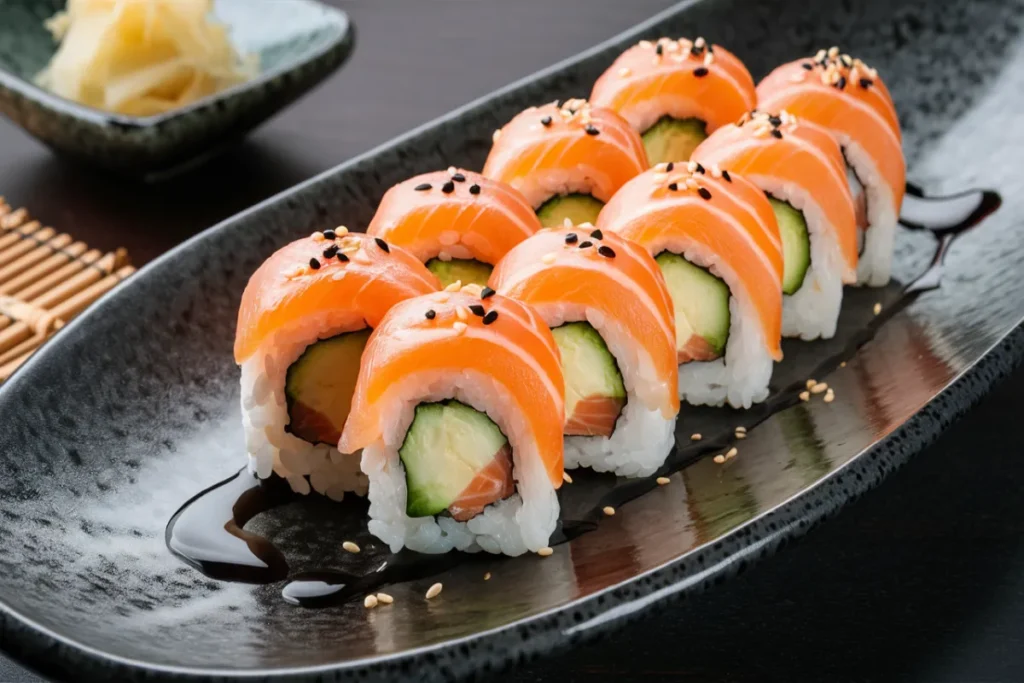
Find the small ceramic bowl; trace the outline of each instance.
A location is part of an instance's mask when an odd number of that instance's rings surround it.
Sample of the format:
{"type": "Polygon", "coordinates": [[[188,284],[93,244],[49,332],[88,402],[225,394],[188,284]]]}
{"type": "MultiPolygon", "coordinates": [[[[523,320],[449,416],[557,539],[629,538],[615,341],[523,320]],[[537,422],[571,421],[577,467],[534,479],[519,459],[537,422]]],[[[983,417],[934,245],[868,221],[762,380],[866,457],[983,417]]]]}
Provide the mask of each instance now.
{"type": "Polygon", "coordinates": [[[108,169],[144,175],[160,174],[208,157],[227,143],[244,135],[332,73],[346,60],[354,45],[354,29],[345,13],[310,0],[215,0],[215,15],[230,28],[231,39],[242,54],[260,54],[260,74],[252,80],[168,113],[149,117],[135,117],[113,114],[75,103],[35,86],[34,77],[47,65],[57,46],[42,22],[64,7],[66,0],[4,0],[0,2],[0,112],[56,151],[108,169]]]}

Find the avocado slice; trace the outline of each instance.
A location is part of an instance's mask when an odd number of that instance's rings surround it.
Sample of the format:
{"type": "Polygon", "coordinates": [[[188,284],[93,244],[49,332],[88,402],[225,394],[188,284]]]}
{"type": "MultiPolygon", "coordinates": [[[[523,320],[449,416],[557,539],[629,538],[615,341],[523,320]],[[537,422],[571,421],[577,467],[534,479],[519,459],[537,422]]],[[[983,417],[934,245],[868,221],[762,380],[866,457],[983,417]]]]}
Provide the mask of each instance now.
{"type": "Polygon", "coordinates": [[[398,453],[404,466],[408,493],[406,511],[411,518],[437,515],[469,496],[475,490],[475,502],[481,510],[479,490],[468,489],[479,473],[493,465],[497,458],[507,458],[507,480],[494,485],[494,502],[511,494],[513,485],[511,477],[511,452],[507,438],[487,415],[455,400],[449,400],[433,403],[423,403],[416,407],[413,420],[398,453]]]}
{"type": "Polygon", "coordinates": [[[682,256],[669,252],[662,252],[656,258],[671,296],[675,314],[678,363],[715,360],[723,355],[728,339],[731,316],[729,306],[730,291],[726,283],[706,270],[691,263],[682,256]]]}
{"type": "Polygon", "coordinates": [[[565,410],[567,418],[564,433],[568,435],[610,436],[614,430],[616,421],[626,401],[626,393],[622,377],[616,362],[599,333],[587,322],[573,322],[554,328],[552,332],[560,352],[565,382],[565,410]]]}
{"type": "Polygon", "coordinates": [[[436,258],[427,261],[426,267],[440,279],[441,283],[445,287],[459,280],[464,285],[471,284],[486,285],[493,269],[491,265],[472,259],[453,259],[446,261],[436,258]]]}
{"type": "Polygon", "coordinates": [[[769,195],[768,198],[775,213],[780,231],[783,249],[784,262],[783,293],[789,295],[794,294],[803,284],[810,262],[810,246],[807,226],[803,213],[787,202],[775,198],[769,195]]]}
{"type": "Polygon", "coordinates": [[[323,443],[336,446],[350,411],[351,402],[360,367],[361,356],[371,333],[370,328],[342,334],[312,343],[287,370],[285,386],[286,400],[290,419],[287,428],[289,432],[310,443],[323,443]]]}
{"type": "Polygon", "coordinates": [[[653,166],[659,163],[688,161],[694,149],[708,137],[705,122],[697,118],[676,119],[670,116],[664,116],[641,135],[649,162],[653,166]]]}
{"type": "Polygon", "coordinates": [[[573,225],[578,225],[584,223],[596,224],[598,216],[605,204],[588,194],[575,193],[566,195],[559,195],[550,199],[537,209],[537,214],[543,227],[562,227],[566,218],[570,219],[573,225]]]}

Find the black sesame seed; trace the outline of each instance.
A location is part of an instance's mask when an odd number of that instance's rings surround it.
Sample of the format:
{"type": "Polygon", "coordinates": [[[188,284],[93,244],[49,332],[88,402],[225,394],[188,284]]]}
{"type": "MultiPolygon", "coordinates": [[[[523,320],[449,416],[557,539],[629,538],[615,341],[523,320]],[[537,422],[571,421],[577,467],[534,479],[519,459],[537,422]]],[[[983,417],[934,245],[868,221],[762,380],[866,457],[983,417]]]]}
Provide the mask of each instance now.
{"type": "Polygon", "coordinates": [[[425,315],[426,319],[431,320],[433,320],[436,316],[436,312],[432,309],[430,309],[426,311],[425,315]]]}
{"type": "Polygon", "coordinates": [[[589,241],[586,241],[582,242],[578,245],[580,249],[584,249],[593,246],[592,242],[588,240],[589,241]]]}
{"type": "Polygon", "coordinates": [[[599,240],[603,239],[603,234],[601,230],[600,229],[596,229],[590,233],[590,236],[594,238],[599,240]]]}
{"type": "Polygon", "coordinates": [[[696,172],[697,172],[701,174],[705,174],[705,169],[698,161],[696,164],[696,172]]]}
{"type": "Polygon", "coordinates": [[[599,246],[598,252],[599,254],[608,258],[614,258],[616,255],[614,250],[606,245],[599,246]]]}
{"type": "Polygon", "coordinates": [[[697,190],[700,197],[706,200],[710,200],[712,196],[710,192],[707,188],[701,187],[697,190]]]}
{"type": "Polygon", "coordinates": [[[727,181],[731,183],[731,178],[727,170],[722,170],[722,178],[727,181]]]}
{"type": "Polygon", "coordinates": [[[495,290],[485,286],[481,292],[481,299],[484,300],[491,297],[496,293],[495,290]]]}
{"type": "Polygon", "coordinates": [[[340,262],[347,262],[350,260],[348,256],[343,253],[339,253],[338,252],[337,257],[340,262]]]}
{"type": "Polygon", "coordinates": [[[777,127],[778,126],[782,124],[781,118],[778,117],[773,115],[768,118],[770,124],[777,127]]]}
{"type": "Polygon", "coordinates": [[[463,182],[466,180],[465,176],[461,173],[457,173],[452,175],[452,180],[456,182],[463,182]]]}
{"type": "Polygon", "coordinates": [[[333,240],[336,238],[336,234],[334,230],[325,230],[323,234],[324,234],[325,239],[329,240],[333,240]]]}
{"type": "Polygon", "coordinates": [[[387,243],[383,239],[379,238],[375,238],[375,242],[380,249],[389,254],[390,249],[387,243]]]}
{"type": "Polygon", "coordinates": [[[675,191],[678,190],[678,184],[674,182],[668,185],[668,189],[671,191],[675,191]]]}
{"type": "Polygon", "coordinates": [[[565,238],[565,244],[575,244],[578,240],[578,236],[574,233],[568,233],[565,238]]]}
{"type": "Polygon", "coordinates": [[[490,310],[483,318],[483,322],[485,325],[489,325],[496,321],[498,317],[498,311],[494,310],[490,310]]]}
{"type": "Polygon", "coordinates": [[[422,183],[414,187],[414,191],[426,191],[431,189],[431,183],[422,183]]]}
{"type": "Polygon", "coordinates": [[[802,63],[802,68],[806,70],[813,70],[814,67],[812,63],[802,63]]]}
{"type": "Polygon", "coordinates": [[[703,48],[693,45],[690,50],[691,54],[695,56],[698,56],[702,54],[703,50],[703,48]]]}
{"type": "Polygon", "coordinates": [[[859,83],[860,87],[866,89],[873,85],[873,81],[868,78],[860,78],[859,83]]]}
{"type": "Polygon", "coordinates": [[[656,55],[661,56],[663,53],[663,45],[660,43],[656,46],[655,51],[656,55]]]}
{"type": "Polygon", "coordinates": [[[697,78],[706,76],[709,72],[707,68],[703,66],[696,68],[693,72],[694,76],[699,77],[697,78]]]}
{"type": "Polygon", "coordinates": [[[541,119],[541,121],[542,125],[546,127],[550,126],[552,122],[552,117],[550,116],[546,116],[541,119]]]}
{"type": "Polygon", "coordinates": [[[472,184],[469,188],[469,193],[472,195],[476,195],[480,194],[481,188],[478,184],[472,184]]]}
{"type": "Polygon", "coordinates": [[[318,270],[321,266],[320,262],[315,258],[311,258],[309,262],[309,266],[314,270],[318,270]]]}
{"type": "Polygon", "coordinates": [[[454,182],[448,180],[442,187],[442,192],[446,194],[450,193],[454,191],[454,182]]]}
{"type": "Polygon", "coordinates": [[[469,310],[475,315],[481,317],[485,316],[485,310],[483,306],[478,304],[474,304],[469,306],[469,310]]]}
{"type": "Polygon", "coordinates": [[[674,162],[668,162],[666,166],[666,172],[672,172],[674,168],[674,162]]]}
{"type": "Polygon", "coordinates": [[[777,139],[782,139],[783,136],[781,131],[777,129],[773,129],[771,132],[772,136],[776,138],[777,139]]]}
{"type": "Polygon", "coordinates": [[[585,130],[588,135],[595,136],[599,135],[600,131],[592,125],[587,125],[585,130]]]}
{"type": "Polygon", "coordinates": [[[847,83],[845,76],[840,76],[835,84],[838,89],[843,90],[847,83]]]}
{"type": "Polygon", "coordinates": [[[323,258],[328,259],[334,258],[338,252],[338,245],[332,245],[323,250],[323,258]]]}

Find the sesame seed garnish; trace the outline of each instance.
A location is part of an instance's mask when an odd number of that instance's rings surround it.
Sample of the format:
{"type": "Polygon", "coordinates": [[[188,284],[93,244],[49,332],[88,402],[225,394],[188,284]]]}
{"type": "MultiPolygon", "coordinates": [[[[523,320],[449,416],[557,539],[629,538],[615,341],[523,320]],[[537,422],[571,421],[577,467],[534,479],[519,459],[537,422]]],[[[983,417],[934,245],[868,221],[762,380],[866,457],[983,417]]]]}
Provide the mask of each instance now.
{"type": "Polygon", "coordinates": [[[875,303],[873,310],[874,315],[879,315],[882,309],[882,305],[879,301],[879,303],[875,303]]]}
{"type": "Polygon", "coordinates": [[[321,242],[326,239],[324,233],[319,231],[315,231],[310,236],[313,240],[317,242],[321,242]]]}
{"type": "Polygon", "coordinates": [[[603,239],[603,234],[601,230],[599,229],[594,229],[590,234],[590,236],[594,238],[599,240],[603,239]]]}
{"type": "Polygon", "coordinates": [[[660,56],[664,53],[663,45],[659,42],[655,49],[655,51],[656,55],[660,56]]]}
{"type": "Polygon", "coordinates": [[[323,250],[323,258],[328,259],[334,258],[338,252],[338,245],[332,245],[323,250]]]}
{"type": "Polygon", "coordinates": [[[800,73],[792,73],[789,78],[790,81],[796,83],[802,82],[804,79],[804,75],[800,73]]]}
{"type": "Polygon", "coordinates": [[[461,290],[462,285],[461,280],[457,280],[445,287],[444,291],[449,292],[457,292],[461,290]]]}
{"type": "Polygon", "coordinates": [[[705,174],[705,168],[698,162],[697,161],[695,168],[695,172],[702,174],[702,175],[705,174]]]}
{"type": "Polygon", "coordinates": [[[649,49],[654,45],[648,40],[642,40],[640,41],[639,42],[639,46],[645,49],[649,49]]]}
{"type": "Polygon", "coordinates": [[[468,327],[466,323],[461,321],[457,321],[453,324],[453,328],[457,334],[462,334],[468,327]]]}
{"type": "Polygon", "coordinates": [[[436,316],[436,312],[432,309],[428,309],[425,313],[425,318],[429,320],[433,320],[436,316]]]}
{"type": "Polygon", "coordinates": [[[850,55],[846,54],[842,54],[840,57],[840,61],[842,62],[845,67],[850,68],[853,63],[850,55]]]}
{"type": "Polygon", "coordinates": [[[466,179],[464,174],[460,173],[456,173],[451,176],[452,180],[456,182],[465,182],[466,179]]]}
{"type": "Polygon", "coordinates": [[[495,290],[485,286],[482,290],[480,297],[482,299],[488,299],[496,293],[495,290]]]}
{"type": "Polygon", "coordinates": [[[569,473],[563,470],[563,475],[562,475],[564,483],[565,482],[570,484],[574,483],[569,473]]]}
{"type": "Polygon", "coordinates": [[[706,76],[709,72],[708,68],[704,67],[705,66],[701,66],[693,70],[694,76],[699,78],[706,76]]]}
{"type": "Polygon", "coordinates": [[[587,240],[588,241],[581,242],[578,246],[579,249],[584,249],[593,246],[593,244],[591,241],[587,240]]]}
{"type": "Polygon", "coordinates": [[[492,575],[490,572],[486,572],[483,578],[484,581],[488,581],[491,579],[492,575]]]}
{"type": "Polygon", "coordinates": [[[342,545],[344,550],[350,553],[360,553],[360,548],[356,543],[349,541],[345,541],[342,545]]]}
{"type": "Polygon", "coordinates": [[[769,115],[768,119],[769,123],[773,126],[777,126],[781,125],[782,121],[778,116],[769,115]]]}
{"type": "Polygon", "coordinates": [[[691,441],[699,441],[702,439],[702,435],[699,433],[695,433],[690,436],[691,441]]]}
{"type": "Polygon", "coordinates": [[[601,510],[605,516],[614,516],[616,511],[614,507],[610,506],[606,506],[601,510]]]}
{"type": "Polygon", "coordinates": [[[627,77],[631,74],[631,70],[627,67],[623,67],[618,70],[618,75],[621,77],[627,77]]]}
{"type": "Polygon", "coordinates": [[[427,591],[425,595],[426,599],[430,600],[438,596],[442,591],[443,587],[441,583],[434,583],[427,591]]]}
{"type": "Polygon", "coordinates": [[[585,127],[585,131],[588,135],[595,136],[600,135],[600,131],[592,125],[588,125],[585,127]]]}
{"type": "Polygon", "coordinates": [[[671,172],[674,170],[674,166],[675,166],[674,162],[669,162],[665,165],[664,169],[667,174],[667,172],[671,172]]]}
{"type": "Polygon", "coordinates": [[[799,395],[799,399],[804,402],[806,402],[810,400],[810,393],[807,391],[802,391],[799,395]]]}
{"type": "Polygon", "coordinates": [[[334,231],[337,236],[342,236],[347,235],[349,231],[347,227],[342,225],[336,227],[334,231]]]}
{"type": "Polygon", "coordinates": [[[367,595],[364,599],[363,605],[367,609],[372,609],[378,606],[378,598],[374,595],[367,595]]]}
{"type": "Polygon", "coordinates": [[[334,240],[337,236],[335,231],[328,229],[323,232],[324,238],[328,240],[334,240]]]}
{"type": "Polygon", "coordinates": [[[469,188],[469,193],[472,195],[477,195],[480,193],[481,189],[480,185],[476,184],[472,184],[469,188]]]}
{"type": "Polygon", "coordinates": [[[338,252],[337,257],[340,262],[347,262],[349,261],[349,257],[344,253],[339,253],[338,252]]]}
{"type": "Polygon", "coordinates": [[[656,483],[661,486],[667,485],[672,481],[667,477],[659,477],[656,479],[656,483]]]}
{"type": "Polygon", "coordinates": [[[452,166],[448,166],[446,170],[449,175],[454,175],[457,171],[456,167],[452,166]]]}
{"type": "Polygon", "coordinates": [[[726,460],[725,456],[721,454],[717,454],[719,455],[715,455],[713,459],[714,463],[719,464],[723,464],[726,460]]]}
{"type": "MultiPolygon", "coordinates": [[[[462,287],[461,291],[470,295],[479,297],[482,294],[483,288],[479,285],[475,283],[470,283],[462,287]]],[[[472,309],[473,305],[468,308],[472,309]]]]}
{"type": "Polygon", "coordinates": [[[392,596],[386,593],[377,593],[376,596],[378,603],[384,605],[388,605],[393,604],[394,600],[392,596]]]}
{"type": "Polygon", "coordinates": [[[777,139],[782,139],[783,136],[781,131],[777,129],[773,129],[772,131],[771,129],[771,135],[777,139]]]}
{"type": "Polygon", "coordinates": [[[443,193],[448,194],[454,191],[454,181],[447,181],[441,188],[443,193]]]}
{"type": "Polygon", "coordinates": [[[842,90],[845,88],[847,82],[845,76],[839,76],[835,84],[835,88],[842,90]]]}
{"type": "Polygon", "coordinates": [[[501,135],[501,130],[497,128],[492,135],[492,142],[497,142],[501,135]]]}
{"type": "Polygon", "coordinates": [[[603,256],[609,258],[615,258],[616,254],[614,250],[610,247],[606,245],[601,245],[598,249],[598,253],[603,256]]]}
{"type": "Polygon", "coordinates": [[[464,306],[456,306],[456,316],[459,320],[464,321],[468,320],[469,310],[464,306]]]}
{"type": "Polygon", "coordinates": [[[674,182],[672,183],[671,183],[667,186],[668,190],[673,191],[677,191],[678,189],[678,184],[674,182]]]}
{"type": "Polygon", "coordinates": [[[553,252],[549,252],[542,256],[542,262],[549,265],[555,262],[557,256],[553,252]]]}
{"type": "Polygon", "coordinates": [[[858,83],[860,87],[865,89],[870,88],[873,83],[872,79],[866,78],[860,78],[858,83]]]}
{"type": "Polygon", "coordinates": [[[483,324],[487,325],[491,324],[497,320],[499,313],[495,310],[490,310],[483,318],[483,324]]]}
{"type": "Polygon", "coordinates": [[[687,171],[692,174],[696,171],[697,167],[697,163],[694,161],[690,161],[687,165],[687,171]]]}
{"type": "Polygon", "coordinates": [[[578,240],[578,236],[574,233],[570,233],[565,236],[565,244],[575,244],[578,240]]]}
{"type": "Polygon", "coordinates": [[[810,392],[813,394],[819,394],[827,390],[828,386],[826,382],[817,383],[810,388],[810,392]]]}
{"type": "Polygon", "coordinates": [[[827,52],[827,56],[834,59],[839,53],[839,48],[836,46],[831,46],[827,52]]]}
{"type": "Polygon", "coordinates": [[[705,200],[710,200],[712,197],[712,195],[708,189],[701,186],[698,190],[698,195],[705,200]]]}
{"type": "Polygon", "coordinates": [[[826,393],[823,399],[825,403],[830,403],[834,401],[835,396],[833,391],[830,387],[826,393]]]}
{"type": "Polygon", "coordinates": [[[485,310],[483,306],[479,304],[473,304],[468,307],[470,312],[474,315],[482,318],[485,314],[485,310]]]}
{"type": "Polygon", "coordinates": [[[383,239],[379,238],[375,238],[375,242],[379,248],[386,253],[390,253],[390,249],[387,243],[383,239]]]}
{"type": "Polygon", "coordinates": [[[541,548],[537,551],[537,555],[542,556],[540,557],[545,557],[549,556],[553,554],[553,548],[545,546],[541,548]]]}
{"type": "Polygon", "coordinates": [[[321,266],[320,262],[315,258],[311,258],[309,261],[309,267],[314,270],[318,270],[321,266]]]}
{"type": "Polygon", "coordinates": [[[806,63],[801,64],[802,68],[809,71],[809,70],[813,70],[813,64],[804,62],[806,63]]]}
{"type": "Polygon", "coordinates": [[[722,170],[721,173],[723,179],[731,183],[731,178],[727,170],[722,170]]]}
{"type": "Polygon", "coordinates": [[[431,189],[432,185],[429,183],[422,183],[415,186],[414,189],[416,191],[426,191],[431,189]]]}

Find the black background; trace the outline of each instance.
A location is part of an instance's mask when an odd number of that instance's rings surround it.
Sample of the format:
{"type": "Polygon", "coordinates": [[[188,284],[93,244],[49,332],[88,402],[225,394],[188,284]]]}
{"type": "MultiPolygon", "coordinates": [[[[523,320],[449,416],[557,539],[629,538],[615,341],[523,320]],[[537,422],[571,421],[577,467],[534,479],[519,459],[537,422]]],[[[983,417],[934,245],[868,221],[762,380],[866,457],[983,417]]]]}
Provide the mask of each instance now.
{"type": "MultiPolygon", "coordinates": [[[[934,445],[873,491],[803,539],[708,594],[663,606],[643,619],[594,642],[521,667],[497,679],[503,683],[574,681],[1024,681],[1024,499],[1022,495],[1024,436],[1016,422],[1024,411],[1024,371],[1018,371],[934,445]]],[[[487,92],[588,47],[673,4],[668,0],[331,0],[349,12],[358,28],[357,49],[349,64],[324,85],[232,151],[200,170],[155,186],[139,186],[67,164],[5,122],[0,120],[0,190],[13,205],[27,205],[37,217],[100,248],[127,246],[138,265],[230,214],[487,92]]],[[[0,682],[39,680],[0,658],[0,682]]]]}

